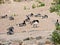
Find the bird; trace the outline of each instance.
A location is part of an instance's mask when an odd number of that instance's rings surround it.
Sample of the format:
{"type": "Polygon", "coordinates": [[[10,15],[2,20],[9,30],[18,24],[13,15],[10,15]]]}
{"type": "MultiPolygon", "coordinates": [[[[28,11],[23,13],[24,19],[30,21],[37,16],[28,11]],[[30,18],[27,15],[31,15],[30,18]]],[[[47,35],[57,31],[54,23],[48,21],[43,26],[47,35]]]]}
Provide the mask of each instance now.
{"type": "Polygon", "coordinates": [[[39,22],[39,20],[33,20],[32,23],[33,27],[37,27],[35,28],[39,27],[37,25],[39,22]]]}
{"type": "Polygon", "coordinates": [[[20,23],[19,26],[20,27],[26,26],[26,22],[24,20],[23,23],[20,23]]]}
{"type": "Polygon", "coordinates": [[[1,18],[6,18],[7,17],[7,13],[6,15],[0,17],[1,18]]]}
{"type": "Polygon", "coordinates": [[[30,17],[28,15],[27,18],[26,17],[25,21],[28,22],[30,21],[30,17]]]}
{"type": "Polygon", "coordinates": [[[48,18],[48,17],[49,16],[45,15],[41,17],[43,18],[41,19],[48,18]]]}
{"type": "Polygon", "coordinates": [[[14,30],[13,32],[14,28],[14,26],[13,28],[12,26],[8,28],[8,30],[7,34],[11,35],[14,34],[14,30]]]}
{"type": "Polygon", "coordinates": [[[41,17],[41,14],[36,14],[35,17],[41,17]]]}

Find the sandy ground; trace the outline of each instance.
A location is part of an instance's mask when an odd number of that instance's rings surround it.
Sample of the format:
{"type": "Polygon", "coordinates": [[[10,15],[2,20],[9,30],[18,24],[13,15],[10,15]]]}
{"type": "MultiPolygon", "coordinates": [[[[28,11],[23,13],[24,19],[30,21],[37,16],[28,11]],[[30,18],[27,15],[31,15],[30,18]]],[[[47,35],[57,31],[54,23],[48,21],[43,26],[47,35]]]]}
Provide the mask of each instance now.
{"type": "MultiPolygon", "coordinates": [[[[27,37],[30,37],[31,35],[33,37],[39,36],[39,35],[44,37],[48,37],[49,34],[51,34],[51,32],[55,29],[55,23],[57,19],[60,19],[60,17],[56,13],[51,13],[49,12],[49,9],[51,5],[52,0],[40,0],[45,3],[45,6],[44,7],[39,7],[39,8],[32,9],[31,7],[33,3],[36,3],[36,2],[32,1],[31,2],[20,2],[20,3],[16,3],[15,1],[14,3],[11,4],[2,4],[0,5],[0,16],[5,15],[5,14],[8,14],[8,16],[11,16],[12,14],[14,14],[14,13],[17,14],[17,16],[14,16],[15,20],[12,21],[9,20],[9,18],[6,18],[6,19],[0,19],[0,33],[5,33],[0,35],[0,38],[3,38],[8,40],[8,39],[15,39],[15,38],[19,40],[19,39],[21,40],[27,37]],[[31,12],[35,14],[37,14],[40,13],[41,15],[45,15],[45,14],[48,15],[48,18],[45,19],[37,18],[36,17],[31,17],[31,20],[38,19],[41,22],[39,23],[39,27],[38,28],[32,28],[32,26],[30,24],[28,24],[24,27],[21,28],[20,27],[16,26],[16,24],[21,23],[23,20],[26,19],[26,15],[30,14],[31,12]],[[14,32],[16,33],[13,35],[10,36],[9,35],[6,35],[6,32],[7,32],[7,28],[11,26],[14,26],[14,32]],[[30,10],[24,10],[24,6],[26,6],[27,8],[30,8],[30,10]],[[28,32],[32,30],[37,30],[38,31],[28,32]],[[21,31],[27,31],[23,33],[21,31]]],[[[59,20],[60,21],[60,20],[59,20]]]]}

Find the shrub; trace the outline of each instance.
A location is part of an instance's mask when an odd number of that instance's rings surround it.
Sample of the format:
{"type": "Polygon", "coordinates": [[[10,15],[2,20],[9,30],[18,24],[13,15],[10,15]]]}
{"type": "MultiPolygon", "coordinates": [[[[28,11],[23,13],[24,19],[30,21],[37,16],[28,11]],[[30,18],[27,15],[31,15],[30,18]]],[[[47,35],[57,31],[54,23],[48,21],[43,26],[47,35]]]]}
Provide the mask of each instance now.
{"type": "Polygon", "coordinates": [[[60,30],[60,25],[57,21],[55,25],[56,29],[56,30],[60,30]]]}
{"type": "Polygon", "coordinates": [[[60,30],[60,25],[56,25],[56,30],[60,30]]]}
{"type": "Polygon", "coordinates": [[[55,3],[50,3],[53,5],[55,5],[55,3]]]}
{"type": "Polygon", "coordinates": [[[41,7],[46,5],[44,3],[40,3],[36,5],[38,6],[36,7],[41,7]]]}
{"type": "Polygon", "coordinates": [[[55,3],[50,3],[54,6],[50,7],[50,12],[57,12],[58,15],[60,15],[60,0],[53,0],[54,2],[55,3]]]}
{"type": "Polygon", "coordinates": [[[56,4],[60,4],[60,0],[53,0],[56,4]]]}
{"type": "Polygon", "coordinates": [[[36,5],[34,4],[33,3],[32,8],[36,8],[36,5]]]}
{"type": "Polygon", "coordinates": [[[52,41],[55,45],[60,44],[60,33],[57,32],[59,31],[54,31],[52,34],[52,38],[51,39],[52,41]]]}
{"type": "Polygon", "coordinates": [[[4,4],[4,1],[2,0],[0,0],[0,4],[4,4]]]}
{"type": "Polygon", "coordinates": [[[45,6],[45,4],[43,3],[41,3],[41,6],[45,6]]]}
{"type": "Polygon", "coordinates": [[[51,13],[55,11],[55,7],[50,7],[50,11],[51,13]]]}
{"type": "Polygon", "coordinates": [[[60,30],[60,26],[58,26],[57,25],[56,30],[60,30]]]}

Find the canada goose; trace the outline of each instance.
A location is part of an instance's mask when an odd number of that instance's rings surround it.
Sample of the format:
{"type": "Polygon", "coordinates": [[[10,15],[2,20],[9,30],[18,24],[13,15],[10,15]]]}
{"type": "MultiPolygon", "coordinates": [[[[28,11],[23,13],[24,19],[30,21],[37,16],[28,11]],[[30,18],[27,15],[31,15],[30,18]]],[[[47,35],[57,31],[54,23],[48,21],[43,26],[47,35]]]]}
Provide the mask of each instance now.
{"type": "Polygon", "coordinates": [[[57,21],[58,23],[58,18],[57,21]]]}
{"type": "Polygon", "coordinates": [[[7,13],[6,15],[0,17],[1,18],[6,18],[7,17],[7,13]]]}
{"type": "Polygon", "coordinates": [[[37,23],[35,24],[39,23],[39,20],[34,20],[33,19],[32,24],[34,24],[37,23]]]}
{"type": "Polygon", "coordinates": [[[33,17],[34,14],[32,13],[31,13],[26,16],[33,17]]]}
{"type": "Polygon", "coordinates": [[[30,16],[33,16],[35,14],[31,13],[30,16]]]}
{"type": "Polygon", "coordinates": [[[9,19],[10,20],[14,20],[14,17],[10,16],[9,19]]]}
{"type": "Polygon", "coordinates": [[[32,37],[28,37],[24,39],[22,40],[24,41],[35,39],[32,37]]]}
{"type": "Polygon", "coordinates": [[[26,26],[26,22],[24,20],[23,23],[20,23],[19,26],[20,27],[26,26]]]}
{"type": "Polygon", "coordinates": [[[36,14],[35,17],[41,17],[41,14],[36,14]]]}
{"type": "Polygon", "coordinates": [[[24,20],[27,22],[31,21],[30,20],[29,16],[26,17],[28,18],[24,20]]]}
{"type": "Polygon", "coordinates": [[[41,38],[43,37],[40,36],[36,37],[36,40],[43,39],[41,38]]]}
{"type": "Polygon", "coordinates": [[[59,20],[57,18],[56,25],[58,25],[59,27],[60,23],[59,25],[59,20]]]}
{"type": "Polygon", "coordinates": [[[33,20],[32,23],[34,28],[35,28],[39,27],[37,25],[39,22],[39,20],[33,20]]]}
{"type": "Polygon", "coordinates": [[[49,16],[45,15],[41,17],[43,18],[41,19],[48,18],[48,17],[49,16]]]}
{"type": "Polygon", "coordinates": [[[13,27],[9,27],[8,30],[7,34],[12,35],[14,33],[13,29],[15,28],[13,27]]]}

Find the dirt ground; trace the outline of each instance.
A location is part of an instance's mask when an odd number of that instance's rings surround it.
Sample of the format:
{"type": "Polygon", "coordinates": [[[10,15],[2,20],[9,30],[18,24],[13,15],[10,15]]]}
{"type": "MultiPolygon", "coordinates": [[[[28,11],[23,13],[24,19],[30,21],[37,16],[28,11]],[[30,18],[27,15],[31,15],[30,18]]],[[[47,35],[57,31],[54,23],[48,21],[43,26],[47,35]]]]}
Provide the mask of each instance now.
{"type": "MultiPolygon", "coordinates": [[[[28,37],[31,35],[29,34],[33,34],[30,36],[34,36],[33,37],[38,35],[47,36],[49,36],[47,35],[51,33],[49,32],[53,32],[51,31],[55,30],[55,23],[57,19],[60,19],[60,17],[54,12],[55,13],[51,13],[50,14],[49,9],[51,5],[52,0],[40,0],[45,3],[45,6],[36,8],[34,9],[32,9],[32,5],[33,3],[36,4],[36,3],[37,2],[33,1],[28,2],[30,1],[26,2],[28,1],[18,2],[14,2],[10,4],[1,4],[0,7],[0,16],[3,16],[7,14],[8,16],[8,17],[13,15],[11,14],[16,14],[16,16],[14,16],[14,20],[10,21],[9,18],[4,19],[0,19],[0,33],[4,33],[6,34],[1,34],[0,37],[3,38],[7,38],[5,39],[9,38],[16,39],[14,38],[22,39],[26,37],[24,36],[28,37]],[[32,28],[32,25],[28,24],[24,27],[20,27],[15,25],[22,22],[23,22],[24,19],[26,19],[26,15],[30,14],[31,13],[38,14],[39,13],[43,16],[44,15],[48,15],[48,18],[44,19],[42,19],[39,17],[31,17],[31,20],[35,20],[38,19],[40,23],[38,25],[40,26],[37,28],[32,28]],[[15,34],[11,36],[6,35],[7,29],[8,28],[11,26],[15,27],[14,28],[14,30],[15,34]],[[32,30],[39,30],[36,32],[32,32],[30,33],[28,32],[32,30]],[[24,10],[24,6],[26,6],[28,8],[30,9],[24,10]],[[26,33],[22,33],[21,31],[26,31],[26,33]]],[[[60,20],[59,21],[60,23],[60,20]]]]}

